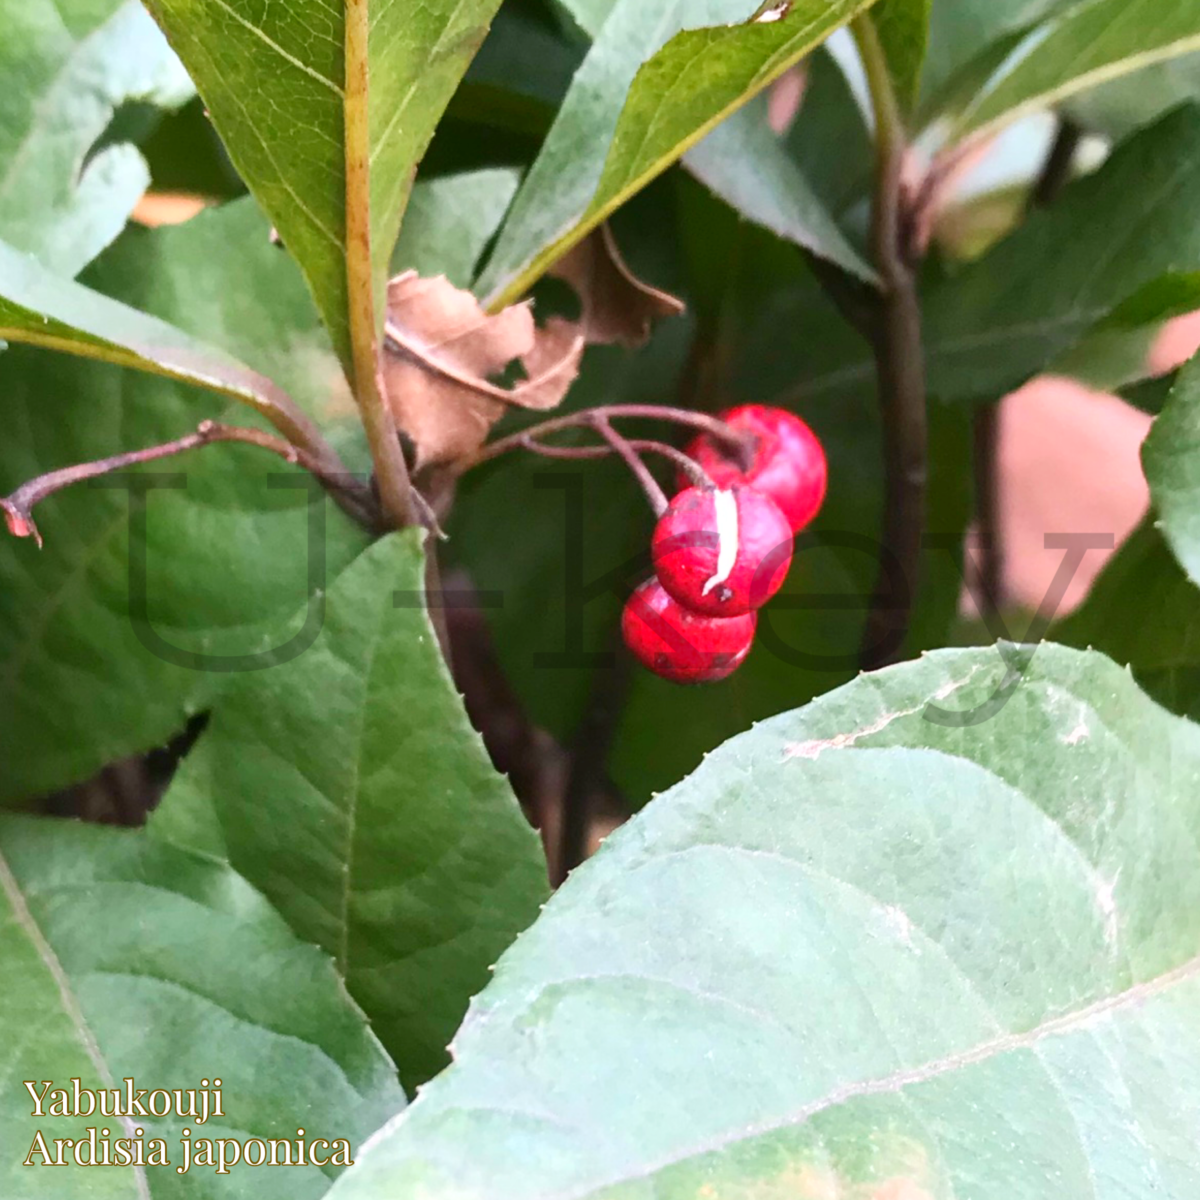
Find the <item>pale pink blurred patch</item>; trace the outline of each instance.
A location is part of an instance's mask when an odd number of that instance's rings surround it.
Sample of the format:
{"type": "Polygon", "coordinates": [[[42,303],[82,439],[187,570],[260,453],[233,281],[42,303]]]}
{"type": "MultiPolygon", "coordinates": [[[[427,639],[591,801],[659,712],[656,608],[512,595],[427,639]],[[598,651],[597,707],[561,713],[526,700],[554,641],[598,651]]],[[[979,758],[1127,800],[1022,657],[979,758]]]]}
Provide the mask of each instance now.
{"type": "Polygon", "coordinates": [[[1175,368],[1193,356],[1200,347],[1200,312],[1195,312],[1174,319],[1166,324],[1157,337],[1148,355],[1147,366],[1153,375],[1163,374],[1175,368]]]}
{"type": "MultiPolygon", "coordinates": [[[[1138,452],[1152,419],[1111,394],[1094,391],[1071,379],[1049,376],[1036,379],[1001,401],[999,467],[1001,499],[1000,536],[1005,552],[1005,591],[1012,602],[1032,611],[1040,606],[1063,559],[1063,549],[1045,549],[1046,534],[1081,533],[1111,534],[1117,547],[1131,533],[1148,509],[1149,496],[1138,452]]],[[[1060,617],[1081,603],[1111,552],[1089,549],[1059,609],[1060,617]]],[[[974,604],[964,595],[964,611],[974,612],[974,604]]],[[[974,553],[974,535],[967,542],[974,553]]]]}
{"type": "Polygon", "coordinates": [[[771,87],[768,93],[767,120],[774,133],[782,134],[789,128],[799,112],[803,100],[807,82],[807,66],[802,63],[786,71],[771,87]]]}
{"type": "Polygon", "coordinates": [[[180,224],[189,220],[208,205],[211,201],[203,197],[178,193],[147,193],[137,204],[131,218],[139,224],[151,227],[180,224]]]}
{"type": "MultiPolygon", "coordinates": [[[[1005,548],[1005,592],[1014,603],[1031,610],[1039,606],[1062,559],[1063,551],[1044,549],[1046,533],[1111,533],[1118,548],[1148,511],[1149,495],[1138,452],[1152,419],[1111,394],[1094,391],[1070,379],[1048,376],[1036,379],[1002,401],[999,464],[1001,495],[1001,541],[1005,548]]],[[[1171,371],[1200,351],[1200,315],[1199,311],[1167,322],[1148,353],[1147,368],[1155,376],[1171,371]]],[[[1058,614],[1078,606],[1112,552],[1089,550],[1058,614]]],[[[974,612],[974,603],[964,594],[964,611],[974,612]]]]}

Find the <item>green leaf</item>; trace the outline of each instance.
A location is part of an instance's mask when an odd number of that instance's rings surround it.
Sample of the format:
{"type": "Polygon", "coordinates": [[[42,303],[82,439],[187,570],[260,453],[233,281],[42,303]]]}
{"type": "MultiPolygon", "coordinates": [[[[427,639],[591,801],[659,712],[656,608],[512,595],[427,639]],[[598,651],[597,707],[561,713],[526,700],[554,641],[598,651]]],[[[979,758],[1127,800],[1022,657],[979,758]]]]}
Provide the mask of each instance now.
{"type": "Polygon", "coordinates": [[[194,93],[189,79],[138,0],[2,0],[0,14],[5,36],[0,41],[0,238],[37,257],[47,268],[66,276],[73,276],[117,236],[150,180],[146,164],[134,146],[118,142],[91,153],[122,104],[135,100],[170,109],[184,103],[194,93]]]}
{"type": "MultiPolygon", "coordinates": [[[[1098,171],[1071,184],[1053,207],[1033,213],[1016,231],[978,259],[955,271],[928,273],[923,285],[924,331],[930,395],[950,402],[996,400],[1051,364],[1070,365],[1063,357],[1086,337],[1112,341],[1121,325],[1105,323],[1126,301],[1169,305],[1193,287],[1188,277],[1200,269],[1200,227],[1194,219],[1193,195],[1200,182],[1200,108],[1188,105],[1122,143],[1098,171]]],[[[875,364],[862,344],[829,341],[807,328],[812,289],[803,284],[776,296],[771,329],[788,328],[807,341],[807,353],[795,363],[791,378],[779,377],[775,397],[786,403],[807,403],[856,396],[871,382],[875,364]]]]}
{"type": "Polygon", "coordinates": [[[553,22],[537,12],[511,6],[499,8],[488,35],[469,68],[451,104],[449,115],[526,132],[540,141],[545,136],[585,52],[576,38],[566,39],[553,22]]]}
{"type": "Polygon", "coordinates": [[[318,1200],[339,1169],[308,1166],[257,1172],[233,1168],[228,1187],[214,1190],[213,1169],[196,1167],[183,1175],[182,1128],[197,1138],[292,1138],[347,1138],[356,1154],[365,1136],[405,1106],[393,1066],[322,953],[298,940],[263,899],[227,866],[148,839],[144,833],[50,820],[0,817],[0,1065],[8,1082],[0,1102],[0,1139],[6,1147],[0,1182],[7,1200],[48,1200],[64,1197],[199,1197],[252,1195],[275,1200],[318,1200]],[[223,1118],[211,1116],[205,1124],[177,1116],[109,1120],[48,1116],[49,1094],[40,1119],[21,1079],[70,1091],[73,1077],[85,1089],[121,1088],[129,1076],[137,1089],[186,1090],[220,1078],[223,1118]],[[21,1166],[40,1129],[53,1155],[55,1138],[84,1138],[88,1126],[110,1128],[112,1139],[129,1136],[135,1126],[165,1141],[169,1167],[74,1166],[51,1170],[21,1166]]]}
{"type": "Polygon", "coordinates": [[[954,88],[957,76],[971,71],[977,61],[988,61],[997,66],[996,53],[1001,50],[1000,58],[1005,57],[1018,36],[1055,11],[1067,8],[1071,0],[953,0],[933,4],[930,13],[930,28],[922,81],[922,92],[926,107],[949,88],[954,88]]]}
{"type": "MultiPolygon", "coordinates": [[[[0,547],[0,801],[13,801],[81,780],[115,759],[165,742],[237,676],[232,664],[196,658],[256,655],[286,645],[305,628],[307,601],[319,620],[320,593],[365,543],[365,536],[321,497],[308,476],[254,449],[222,445],[166,464],[166,487],[153,485],[140,501],[117,486],[72,488],[47,500],[36,510],[46,549],[5,537],[0,547]]],[[[88,271],[89,284],[199,334],[285,384],[316,411],[348,401],[338,389],[342,378],[293,262],[267,241],[268,225],[251,200],[204,213],[176,230],[131,230],[88,271]]],[[[169,379],[15,345],[0,358],[0,493],[43,471],[178,437],[203,418],[228,419],[240,407],[169,379]]]]}
{"type": "Polygon", "coordinates": [[[1136,129],[1148,124],[1170,109],[1186,102],[1194,102],[1200,95],[1200,53],[1193,53],[1162,61],[1088,90],[1068,99],[1063,107],[1066,113],[1085,129],[1099,132],[1115,141],[1126,137],[1136,129]]]}
{"type": "MultiPolygon", "coordinates": [[[[540,154],[517,197],[480,285],[494,307],[519,297],[554,262],[724,119],[869,4],[870,0],[794,0],[781,20],[750,19],[748,0],[675,0],[653,8],[640,0],[619,0],[578,72],[540,154]]],[[[768,17],[776,10],[764,5],[761,16],[768,17]]]]}
{"type": "Polygon", "coordinates": [[[420,181],[415,185],[403,228],[392,258],[391,269],[394,274],[411,269],[425,276],[445,275],[456,287],[469,288],[474,278],[479,260],[510,204],[519,184],[519,172],[509,168],[493,168],[456,174],[420,181]]]}
{"type": "Polygon", "coordinates": [[[1193,582],[1200,581],[1200,359],[1193,359],[1181,371],[1161,414],[1157,417],[1142,447],[1143,466],[1162,532],[1179,562],[1193,582]]]}
{"type": "Polygon", "coordinates": [[[215,4],[202,0],[146,0],[191,73],[234,162],[301,267],[344,365],[351,362],[346,250],[347,179],[345,41],[348,8],[363,4],[370,22],[367,112],[369,127],[370,255],[377,307],[415,169],[454,90],[485,33],[500,0],[429,0],[416,6],[379,0],[355,0],[354,6],[325,0],[292,0],[288,4],[264,5],[255,0],[236,0],[215,4]]]}
{"type": "Polygon", "coordinates": [[[1200,0],[1181,0],[1165,5],[1158,0],[1084,0],[1031,32],[992,78],[957,123],[955,137],[990,132],[1026,114],[1052,106],[1088,88],[1150,65],[1200,49],[1200,0]]]}
{"type": "Polygon", "coordinates": [[[1196,1171],[1190,1089],[1200,1057],[1200,879],[1194,867],[1200,816],[1200,731],[1147,701],[1126,673],[1102,657],[1047,645],[1036,650],[1021,682],[1004,693],[1007,666],[996,650],[947,651],[864,678],[732,741],[617,833],[560,889],[539,920],[504,957],[455,1039],[456,1065],[428,1088],[332,1189],[331,1200],[446,1193],[459,1197],[692,1197],[705,1194],[1013,1197],[1017,1195],[1188,1194],[1196,1171]],[[926,718],[984,706],[999,690],[1009,698],[987,721],[954,728],[926,718]]]}
{"type": "Polygon", "coordinates": [[[849,242],[781,141],[767,123],[765,101],[756,100],[729,117],[684,156],[684,166],[715,194],[749,220],[835,264],[866,282],[878,284],[877,274],[849,242]]]}
{"type": "Polygon", "coordinates": [[[1052,628],[1054,640],[1082,648],[1093,648],[1131,669],[1139,685],[1159,703],[1174,713],[1195,719],[1200,717],[1200,591],[1178,564],[1160,529],[1148,519],[1128,538],[1097,577],[1083,606],[1052,628]]]}
{"type": "Polygon", "coordinates": [[[1200,303],[1200,273],[1192,272],[1185,274],[1169,274],[1152,281],[1119,306],[1081,341],[1049,365],[1048,372],[1074,378],[1098,390],[1113,392],[1144,380],[1148,377],[1151,350],[1167,322],[1195,310],[1200,303]]]}
{"type": "Polygon", "coordinates": [[[1024,225],[982,258],[927,290],[925,330],[931,393],[946,399],[993,399],[1025,381],[1107,317],[1113,309],[1163,275],[1182,275],[1200,269],[1200,226],[1195,219],[1194,197],[1200,182],[1200,109],[1190,106],[1174,112],[1120,146],[1100,170],[1072,184],[1052,208],[1033,214],[1024,225]]]}
{"type": "Polygon", "coordinates": [[[873,177],[875,158],[872,135],[844,73],[831,53],[822,48],[806,61],[806,86],[801,110],[785,137],[788,151],[799,166],[807,182],[833,214],[840,217],[853,205],[867,196],[873,177]]]}
{"type": "MultiPolygon", "coordinates": [[[[845,237],[782,139],[771,131],[767,119],[765,98],[758,98],[732,114],[684,155],[683,165],[712,192],[744,217],[832,262],[869,283],[878,283],[877,274],[845,237]]],[[[585,30],[595,38],[603,21],[577,2],[569,7],[585,30]]],[[[845,162],[846,146],[842,142],[834,159],[845,162]]],[[[811,78],[805,95],[811,92],[811,78]]]]}
{"type": "Polygon", "coordinates": [[[294,426],[299,433],[314,429],[278,384],[219,349],[205,344],[168,323],[46,270],[35,260],[0,241],[0,338],[160,375],[175,380],[198,385],[243,402],[271,420],[294,426]]]}
{"type": "Polygon", "coordinates": [[[903,108],[908,112],[915,106],[920,88],[921,74],[927,47],[933,0],[881,0],[872,13],[885,54],[898,98],[903,108]]]}
{"type": "Polygon", "coordinates": [[[155,833],[220,853],[269,897],[297,934],[325,948],[410,1084],[422,1083],[444,1065],[446,1043],[501,950],[534,918],[548,888],[539,842],[465,717],[423,605],[424,563],[418,530],[377,542],[332,587],[321,636],[305,653],[283,665],[247,676],[219,703],[207,731],[151,821],[155,833]]]}

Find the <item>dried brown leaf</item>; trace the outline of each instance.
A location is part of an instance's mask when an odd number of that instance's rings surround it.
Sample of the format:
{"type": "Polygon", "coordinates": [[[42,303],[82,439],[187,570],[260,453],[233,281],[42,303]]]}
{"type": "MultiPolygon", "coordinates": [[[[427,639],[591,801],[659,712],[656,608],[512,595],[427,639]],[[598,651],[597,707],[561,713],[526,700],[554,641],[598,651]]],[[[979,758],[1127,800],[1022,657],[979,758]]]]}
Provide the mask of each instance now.
{"type": "Polygon", "coordinates": [[[555,319],[539,330],[527,302],[488,316],[471,293],[454,287],[445,277],[424,278],[407,271],[389,283],[384,364],[385,389],[398,427],[411,438],[417,450],[418,466],[454,461],[475,451],[509,405],[546,410],[559,404],[577,373],[584,345],[583,337],[572,323],[555,319]],[[519,358],[528,378],[507,389],[489,379],[519,358]]]}
{"type": "Polygon", "coordinates": [[[653,320],[678,315],[686,308],[681,300],[638,279],[623,260],[608,225],[604,224],[594,231],[551,268],[549,273],[569,284],[580,298],[584,332],[587,342],[594,344],[620,344],[630,347],[640,346],[648,339],[653,320]]]}

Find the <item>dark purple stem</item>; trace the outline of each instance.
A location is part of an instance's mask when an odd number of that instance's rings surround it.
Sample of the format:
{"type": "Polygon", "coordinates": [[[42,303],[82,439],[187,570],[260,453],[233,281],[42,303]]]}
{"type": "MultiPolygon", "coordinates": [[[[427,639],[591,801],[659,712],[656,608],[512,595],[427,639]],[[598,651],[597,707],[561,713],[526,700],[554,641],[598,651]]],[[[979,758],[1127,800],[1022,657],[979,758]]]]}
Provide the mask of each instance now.
{"type": "Polygon", "coordinates": [[[377,525],[377,517],[372,516],[366,488],[350,476],[335,476],[311,454],[274,435],[258,430],[203,421],[195,432],[173,441],[49,472],[27,482],[0,502],[10,533],[18,537],[33,537],[41,548],[42,540],[31,510],[48,496],[73,485],[120,470],[220,442],[237,442],[257,446],[307,470],[329,488],[351,515],[369,525],[377,525]]]}

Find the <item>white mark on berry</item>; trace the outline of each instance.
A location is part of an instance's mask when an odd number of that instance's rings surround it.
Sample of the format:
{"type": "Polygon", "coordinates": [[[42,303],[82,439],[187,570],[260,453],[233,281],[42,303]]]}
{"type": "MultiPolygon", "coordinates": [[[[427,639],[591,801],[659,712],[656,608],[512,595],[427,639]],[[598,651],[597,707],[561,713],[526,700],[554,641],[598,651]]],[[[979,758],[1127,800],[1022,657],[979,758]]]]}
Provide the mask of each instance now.
{"type": "Polygon", "coordinates": [[[703,585],[701,595],[706,596],[716,587],[728,579],[736,562],[739,543],[739,525],[737,500],[732,490],[716,489],[713,494],[718,540],[718,559],[716,571],[703,585]]]}

